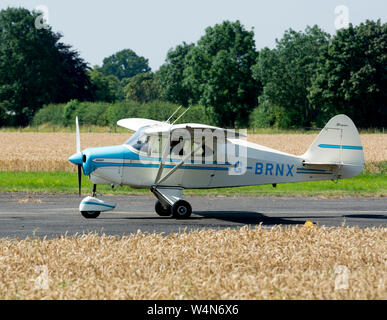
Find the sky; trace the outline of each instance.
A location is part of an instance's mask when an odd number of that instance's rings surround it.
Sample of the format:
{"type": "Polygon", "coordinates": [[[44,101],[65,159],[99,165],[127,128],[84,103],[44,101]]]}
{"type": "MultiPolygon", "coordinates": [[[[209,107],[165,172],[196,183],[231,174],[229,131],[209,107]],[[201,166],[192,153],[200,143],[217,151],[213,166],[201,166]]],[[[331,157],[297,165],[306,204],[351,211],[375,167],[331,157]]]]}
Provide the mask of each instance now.
{"type": "Polygon", "coordinates": [[[276,39],[281,39],[286,29],[292,28],[297,31],[304,31],[307,26],[317,25],[329,34],[335,34],[337,26],[342,26],[342,22],[347,20],[355,26],[366,20],[380,20],[385,24],[387,16],[387,0],[381,0],[269,0],[140,0],[112,0],[108,1],[92,0],[68,0],[64,1],[52,0],[0,0],[0,9],[11,7],[23,7],[31,10],[43,5],[47,10],[48,23],[54,31],[63,34],[62,42],[71,45],[90,66],[102,65],[103,59],[123,49],[130,49],[149,60],[150,66],[154,72],[164,63],[168,50],[182,43],[196,43],[204,34],[207,27],[220,23],[225,20],[234,21],[239,20],[248,31],[254,29],[257,50],[265,47],[274,48],[276,39]],[[334,11],[339,6],[345,6],[345,11],[334,11]]]}

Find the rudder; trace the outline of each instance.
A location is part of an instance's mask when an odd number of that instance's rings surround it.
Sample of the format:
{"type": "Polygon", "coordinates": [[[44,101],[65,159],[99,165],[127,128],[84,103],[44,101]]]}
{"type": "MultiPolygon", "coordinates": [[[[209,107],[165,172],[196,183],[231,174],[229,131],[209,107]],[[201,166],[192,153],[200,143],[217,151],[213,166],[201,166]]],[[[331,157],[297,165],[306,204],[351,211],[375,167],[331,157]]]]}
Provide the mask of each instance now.
{"type": "Polygon", "coordinates": [[[304,159],[304,163],[312,166],[327,165],[334,165],[339,167],[340,174],[339,178],[349,178],[360,174],[364,165],[364,155],[360,137],[357,129],[353,122],[348,116],[341,114],[330,119],[326,125],[311,145],[307,151],[302,157],[304,159]]]}

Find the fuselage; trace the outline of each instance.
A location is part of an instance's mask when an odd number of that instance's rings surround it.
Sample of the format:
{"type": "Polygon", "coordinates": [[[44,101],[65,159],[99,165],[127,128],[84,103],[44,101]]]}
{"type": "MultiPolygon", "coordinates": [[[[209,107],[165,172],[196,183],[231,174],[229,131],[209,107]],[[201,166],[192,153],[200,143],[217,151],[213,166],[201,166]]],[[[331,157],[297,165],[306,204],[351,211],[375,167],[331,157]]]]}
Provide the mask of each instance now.
{"type": "MultiPolygon", "coordinates": [[[[218,149],[218,153],[226,153],[232,144],[245,147],[246,152],[245,156],[231,162],[227,161],[221,161],[190,160],[185,162],[169,177],[159,185],[166,186],[181,187],[186,189],[232,187],[241,186],[286,183],[305,181],[337,179],[337,172],[334,166],[327,166],[315,169],[304,166],[302,157],[292,155],[242,140],[232,140],[218,149]]],[[[82,165],[84,174],[89,176],[92,183],[97,184],[128,185],[134,188],[148,188],[155,184],[156,177],[162,161],[161,156],[150,156],[126,144],[116,146],[86,149],[82,152],[84,161],[82,165]]],[[[181,162],[183,157],[169,154],[164,163],[163,176],[181,162]]]]}

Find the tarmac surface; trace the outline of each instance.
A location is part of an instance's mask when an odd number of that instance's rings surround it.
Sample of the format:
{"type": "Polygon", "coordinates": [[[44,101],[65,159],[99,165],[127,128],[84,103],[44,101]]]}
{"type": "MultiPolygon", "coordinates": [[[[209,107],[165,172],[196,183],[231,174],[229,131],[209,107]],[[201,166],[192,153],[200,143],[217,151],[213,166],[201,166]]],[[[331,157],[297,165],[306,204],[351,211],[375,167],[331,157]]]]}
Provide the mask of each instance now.
{"type": "Polygon", "coordinates": [[[320,226],[332,226],[387,227],[387,198],[345,198],[331,199],[307,197],[199,197],[184,197],[193,206],[193,213],[190,219],[178,220],[168,217],[159,217],[154,211],[155,198],[151,195],[147,196],[128,196],[122,195],[104,196],[103,199],[117,203],[116,209],[111,212],[104,212],[96,219],[85,219],[79,214],[78,207],[81,199],[77,195],[51,194],[0,193],[0,238],[6,237],[23,239],[30,237],[51,238],[67,234],[68,235],[96,232],[112,235],[127,235],[138,231],[171,233],[186,230],[237,228],[247,225],[254,227],[262,223],[262,227],[271,227],[275,225],[287,226],[302,224],[309,220],[320,226]]]}

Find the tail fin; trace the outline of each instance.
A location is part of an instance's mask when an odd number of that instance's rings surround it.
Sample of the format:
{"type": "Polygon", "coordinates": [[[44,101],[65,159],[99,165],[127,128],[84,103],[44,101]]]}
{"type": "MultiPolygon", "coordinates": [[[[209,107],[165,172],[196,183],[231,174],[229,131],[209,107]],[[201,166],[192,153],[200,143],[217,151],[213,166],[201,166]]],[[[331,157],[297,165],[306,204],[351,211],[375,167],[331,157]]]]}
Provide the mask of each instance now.
{"type": "Polygon", "coordinates": [[[349,178],[360,174],[364,165],[364,156],[363,149],[358,131],[351,119],[345,115],[337,115],[330,120],[314,141],[307,151],[302,157],[304,160],[304,164],[311,167],[317,167],[329,165],[337,166],[338,178],[349,178]]]}

